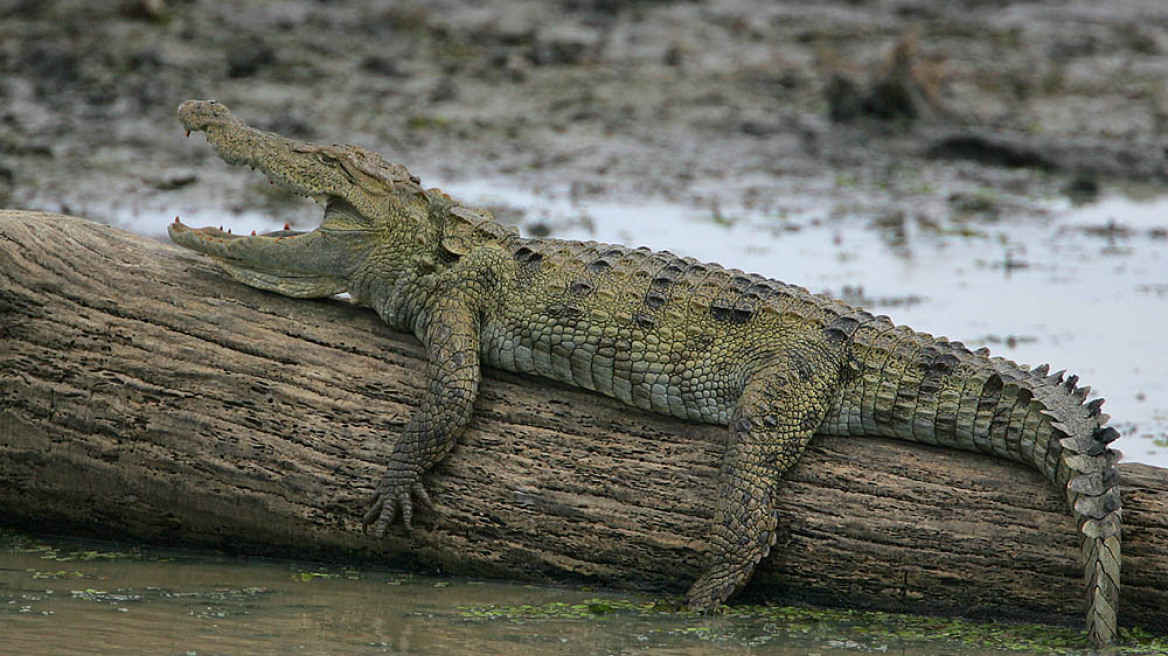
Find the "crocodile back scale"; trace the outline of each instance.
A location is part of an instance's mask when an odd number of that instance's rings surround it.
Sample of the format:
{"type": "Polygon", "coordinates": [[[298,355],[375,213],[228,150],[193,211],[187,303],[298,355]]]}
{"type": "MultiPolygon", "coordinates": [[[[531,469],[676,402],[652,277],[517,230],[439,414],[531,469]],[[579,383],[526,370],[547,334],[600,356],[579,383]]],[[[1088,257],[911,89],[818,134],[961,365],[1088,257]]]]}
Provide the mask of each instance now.
{"type": "Polygon", "coordinates": [[[416,334],[428,351],[422,398],[391,451],[386,474],[362,520],[381,536],[399,515],[408,528],[415,499],[426,500],[422,475],[443,459],[471,420],[483,364],[546,377],[598,392],[649,411],[728,427],[729,439],[720,470],[707,567],[687,592],[690,608],[711,612],[742,588],[776,541],[775,501],[783,478],[813,435],[888,436],[986,453],[1034,466],[1064,492],[1082,538],[1087,630],[1095,645],[1115,640],[1120,580],[1121,502],[1115,452],[1107,446],[1119,435],[1075,377],[1024,366],[907,328],[802,288],[664,252],[591,242],[523,238],[484,211],[463,206],[436,189],[424,189],[408,170],[358,146],[310,144],[251,128],[216,101],[187,101],[178,110],[187,131],[201,131],[226,162],[260,169],[273,183],[326,204],[322,225],[309,233],[286,229],[264,235],[238,236],[213,228],[191,229],[177,221],[169,227],[174,242],[212,257],[232,277],[254,287],[304,299],[348,292],[355,303],[372,307],[390,326],[416,334]]]}

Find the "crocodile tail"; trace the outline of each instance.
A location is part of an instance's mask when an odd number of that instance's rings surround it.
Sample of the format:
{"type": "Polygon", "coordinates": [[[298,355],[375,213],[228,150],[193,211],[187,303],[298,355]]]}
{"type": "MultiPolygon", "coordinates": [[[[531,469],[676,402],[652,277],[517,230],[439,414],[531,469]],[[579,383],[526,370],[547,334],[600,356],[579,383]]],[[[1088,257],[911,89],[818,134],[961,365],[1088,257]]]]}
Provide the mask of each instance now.
{"type": "Polygon", "coordinates": [[[1052,445],[1047,452],[1056,454],[1054,470],[1045,472],[1065,493],[1077,520],[1082,549],[1086,598],[1086,629],[1093,643],[1102,646],[1114,642],[1117,636],[1117,615],[1120,589],[1122,510],[1117,463],[1122,454],[1107,446],[1120,435],[1115,428],[1106,425],[1109,416],[1100,411],[1103,398],[1084,403],[1090,388],[1076,386],[1078,376],[1063,377],[1063,372],[1048,374],[1048,367],[1044,365],[1027,373],[1043,381],[1036,389],[1035,399],[1044,407],[1040,414],[1049,420],[1052,445]]]}
{"type": "Polygon", "coordinates": [[[1122,507],[1116,463],[1121,455],[1108,447],[1120,434],[1106,424],[1108,416],[1100,411],[1102,399],[1086,401],[1090,388],[1077,386],[1078,377],[1049,372],[1047,364],[1032,369],[999,357],[990,357],[987,349],[972,351],[961,344],[894,325],[885,318],[859,312],[846,319],[853,352],[852,374],[835,408],[830,411],[821,432],[845,435],[881,435],[987,453],[1025,463],[1037,469],[1064,492],[1078,524],[1083,554],[1087,631],[1096,646],[1114,642],[1120,581],[1122,507]]]}

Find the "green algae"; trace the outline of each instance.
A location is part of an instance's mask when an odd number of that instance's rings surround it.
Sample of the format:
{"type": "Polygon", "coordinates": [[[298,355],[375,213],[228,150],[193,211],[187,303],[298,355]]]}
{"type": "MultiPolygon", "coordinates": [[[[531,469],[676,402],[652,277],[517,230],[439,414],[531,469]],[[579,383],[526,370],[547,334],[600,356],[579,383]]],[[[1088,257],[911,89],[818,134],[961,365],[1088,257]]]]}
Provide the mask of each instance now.
{"type": "Polygon", "coordinates": [[[80,562],[130,560],[149,560],[157,562],[168,562],[170,558],[155,554],[144,552],[138,548],[123,549],[110,547],[97,549],[82,548],[77,541],[62,541],[56,544],[8,529],[0,529],[0,551],[15,553],[38,555],[43,559],[55,562],[80,562]]]}
{"type": "MultiPolygon", "coordinates": [[[[983,623],[960,619],[877,612],[793,606],[743,605],[726,606],[710,617],[686,611],[681,598],[654,598],[634,595],[605,597],[588,588],[575,588],[576,600],[513,605],[460,606],[456,610],[458,620],[474,623],[612,622],[612,631],[621,632],[620,623],[634,621],[637,632],[655,640],[666,637],[736,648],[809,641],[826,649],[877,651],[902,648],[912,652],[986,650],[1068,655],[1092,653],[1086,638],[1075,628],[1017,623],[983,623]]],[[[62,588],[73,599],[124,607],[126,603],[184,599],[194,603],[215,605],[207,611],[212,619],[248,612],[245,608],[226,608],[225,603],[255,604],[257,598],[273,592],[266,587],[226,588],[188,592],[148,586],[99,588],[83,584],[96,576],[75,564],[26,570],[34,580],[77,581],[77,588],[62,588]]],[[[51,562],[89,563],[122,560],[145,562],[173,561],[150,551],[118,545],[94,549],[92,543],[79,547],[75,541],[56,544],[12,531],[0,530],[0,550],[37,556],[51,562]]],[[[483,585],[481,581],[434,579],[403,573],[387,575],[348,567],[303,563],[292,565],[291,579],[298,582],[375,580],[389,586],[421,586],[440,588],[463,585],[483,585]]],[[[1122,629],[1120,647],[1110,652],[1121,656],[1168,655],[1168,639],[1140,629],[1122,629]]],[[[540,586],[530,586],[530,595],[547,589],[540,586]]]]}
{"type": "Polygon", "coordinates": [[[292,579],[296,581],[305,583],[317,580],[359,580],[361,577],[361,571],[352,568],[332,569],[323,569],[319,568],[311,569],[304,569],[298,568],[292,575],[292,579]]]}
{"type": "MultiPolygon", "coordinates": [[[[717,616],[705,616],[683,610],[679,601],[593,598],[576,603],[557,602],[535,605],[496,605],[459,608],[465,620],[520,622],[545,621],[603,621],[613,616],[667,619],[683,625],[667,628],[670,635],[683,635],[705,641],[732,642],[755,646],[796,637],[819,639],[830,647],[880,651],[895,646],[938,644],[976,649],[1072,655],[1090,653],[1091,647],[1084,634],[1073,628],[1021,623],[984,623],[954,618],[932,617],[882,612],[790,606],[723,606],[717,616]]],[[[1122,629],[1121,644],[1113,653],[1119,655],[1168,654],[1168,639],[1155,636],[1141,629],[1122,629]]]]}

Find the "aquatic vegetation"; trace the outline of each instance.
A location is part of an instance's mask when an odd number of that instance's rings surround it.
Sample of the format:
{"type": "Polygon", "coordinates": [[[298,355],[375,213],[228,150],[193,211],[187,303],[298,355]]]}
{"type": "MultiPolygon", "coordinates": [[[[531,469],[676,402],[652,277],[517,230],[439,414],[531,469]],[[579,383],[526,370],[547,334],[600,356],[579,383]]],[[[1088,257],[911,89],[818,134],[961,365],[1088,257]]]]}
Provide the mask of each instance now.
{"type": "MultiPolygon", "coordinates": [[[[680,601],[594,598],[575,603],[557,602],[534,605],[497,605],[460,608],[461,616],[470,621],[532,622],[537,621],[605,621],[615,616],[668,620],[660,626],[671,635],[690,637],[705,641],[732,642],[754,646],[772,642],[781,643],[793,637],[814,638],[826,647],[881,651],[892,648],[938,644],[974,649],[1025,651],[1046,654],[1077,654],[1091,652],[1088,640],[1075,628],[1031,624],[983,623],[955,618],[931,617],[873,611],[846,610],[795,606],[723,606],[717,616],[706,616],[681,610],[680,601]]],[[[1122,645],[1116,654],[1168,654],[1168,641],[1140,629],[1121,629],[1122,645]]]]}

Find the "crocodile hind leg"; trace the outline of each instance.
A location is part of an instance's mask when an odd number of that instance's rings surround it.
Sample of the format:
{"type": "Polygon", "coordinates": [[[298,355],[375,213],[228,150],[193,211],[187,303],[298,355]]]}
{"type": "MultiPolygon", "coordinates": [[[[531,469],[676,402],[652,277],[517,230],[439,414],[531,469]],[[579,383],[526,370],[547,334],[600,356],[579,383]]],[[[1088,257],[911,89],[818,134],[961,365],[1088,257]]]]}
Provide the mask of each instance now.
{"type": "Polygon", "coordinates": [[[773,501],[783,476],[798,459],[826,413],[832,388],[838,382],[839,368],[824,364],[816,355],[830,359],[826,351],[816,354],[805,352],[790,354],[756,371],[748,381],[739,399],[730,424],[731,437],[722,462],[714,517],[709,536],[710,564],[688,592],[689,608],[699,612],[711,612],[745,585],[757,565],[775,543],[777,522],[773,501]]]}

